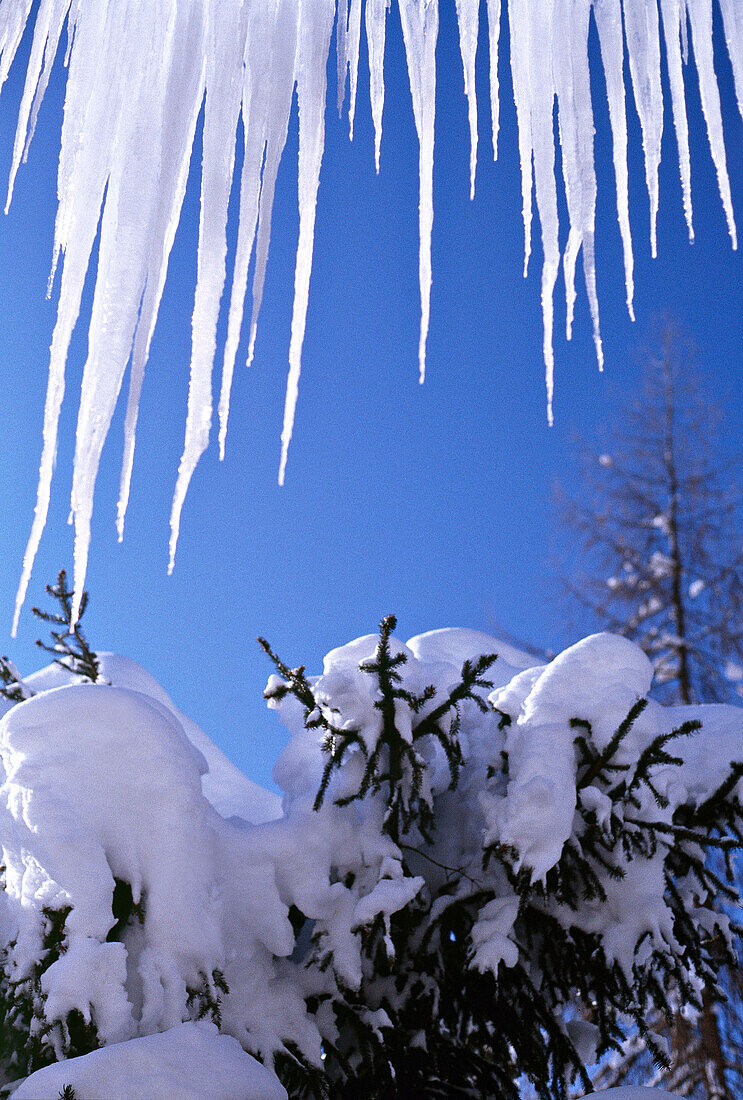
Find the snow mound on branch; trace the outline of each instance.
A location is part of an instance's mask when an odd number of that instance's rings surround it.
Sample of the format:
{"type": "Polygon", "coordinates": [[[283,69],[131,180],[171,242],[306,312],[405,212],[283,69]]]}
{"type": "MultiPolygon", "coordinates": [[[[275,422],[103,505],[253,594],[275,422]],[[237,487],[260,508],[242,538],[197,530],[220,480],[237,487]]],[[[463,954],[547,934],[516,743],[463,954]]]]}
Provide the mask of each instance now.
{"type": "Polygon", "coordinates": [[[26,974],[38,950],[38,910],[72,907],[67,919],[68,949],[43,975],[49,1017],[59,1020],[75,1008],[88,1020],[93,1010],[103,1042],[116,1042],[135,1034],[133,985],[140,986],[140,1019],[152,1030],[179,1024],[185,1015],[186,985],[197,986],[202,978],[223,965],[219,902],[216,890],[217,838],[210,816],[214,813],[200,790],[207,763],[169,712],[154,700],[126,689],[91,684],[55,688],[17,705],[0,723],[0,748],[6,776],[0,795],[7,810],[0,819],[0,838],[6,854],[6,892],[20,901],[18,938],[13,955],[18,973],[26,974]],[[115,922],[112,912],[115,878],[130,884],[134,904],[145,902],[144,939],[135,975],[128,975],[124,944],[105,940],[115,922]]]}
{"type": "Polygon", "coordinates": [[[499,659],[491,670],[491,680],[494,675],[505,682],[505,678],[516,670],[526,669],[540,662],[537,658],[494,636],[481,632],[463,628],[443,628],[422,633],[408,640],[407,645],[418,660],[429,662],[440,662],[455,666],[459,675],[464,659],[473,659],[483,654],[495,653],[499,659]]]}
{"type": "MultiPolygon", "coordinates": [[[[251,780],[239,770],[196,723],[179,709],[155,678],[138,663],[125,656],[105,652],[97,654],[101,679],[114,686],[130,689],[153,699],[167,709],[175,718],[188,738],[202,754],[208,766],[208,770],[202,779],[203,792],[222,817],[237,816],[253,824],[277,818],[281,813],[281,798],[251,780]]],[[[60,686],[80,683],[80,677],[55,662],[25,678],[25,683],[34,691],[39,692],[60,686]]]]}
{"type": "Polygon", "coordinates": [[[107,1100],[130,1100],[134,1097],[146,1097],[150,1100],[245,1100],[286,1100],[287,1094],[272,1072],[245,1052],[234,1038],[220,1034],[213,1024],[206,1022],[188,1022],[162,1033],[132,1040],[94,1051],[87,1055],[43,1068],[27,1078],[13,1094],[18,1100],[57,1100],[64,1085],[71,1085],[81,1098],[103,1097],[107,1100]]]}
{"type": "Polygon", "coordinates": [[[509,781],[507,794],[499,813],[501,842],[516,846],[525,865],[531,868],[532,881],[541,880],[558,859],[572,830],[576,803],[574,730],[570,720],[578,716],[591,723],[594,741],[600,750],[607,745],[617,725],[616,714],[625,715],[637,700],[647,694],[653,677],[650,661],[636,645],[621,637],[604,633],[586,638],[564,652],[542,670],[529,670],[490,697],[493,706],[515,719],[508,727],[505,746],[509,759],[509,781]]]}
{"type": "Polygon", "coordinates": [[[48,689],[13,707],[0,722],[0,751],[6,779],[0,791],[0,831],[5,881],[0,912],[0,941],[7,949],[4,967],[8,980],[29,983],[37,973],[45,1032],[61,1057],[69,1014],[76,1011],[96,1028],[98,1040],[105,1045],[171,1028],[192,1017],[219,1010],[224,1027],[269,1060],[288,1024],[292,1036],[319,1059],[319,1041],[307,1019],[300,993],[274,971],[274,958],[290,954],[294,944],[286,906],[278,894],[275,862],[266,847],[273,837],[239,818],[222,819],[201,791],[208,764],[169,709],[150,695],[104,684],[76,684],[48,689]],[[62,915],[62,948],[40,974],[35,969],[48,955],[44,933],[51,915],[62,915]],[[120,927],[114,909],[122,885],[130,891],[129,909],[120,927]]]}

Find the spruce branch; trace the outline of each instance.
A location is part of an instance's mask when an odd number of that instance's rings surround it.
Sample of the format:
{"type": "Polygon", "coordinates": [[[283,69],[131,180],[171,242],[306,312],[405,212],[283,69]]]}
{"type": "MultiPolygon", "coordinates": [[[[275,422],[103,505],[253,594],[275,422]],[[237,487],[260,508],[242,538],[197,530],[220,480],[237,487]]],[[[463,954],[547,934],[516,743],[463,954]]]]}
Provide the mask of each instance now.
{"type": "MultiPolygon", "coordinates": [[[[648,702],[647,698],[639,698],[630,709],[627,715],[620,724],[600,756],[594,756],[587,770],[580,778],[576,788],[580,790],[592,784],[598,778],[603,778],[603,772],[609,769],[616,770],[620,766],[612,765],[613,758],[637,719],[647,706],[648,702]]],[[[588,734],[592,736],[592,729],[590,723],[583,719],[575,718],[570,723],[573,728],[587,729],[588,734]]],[[[593,753],[584,736],[575,739],[585,755],[591,757],[593,753]]]]}
{"type": "Polygon", "coordinates": [[[64,627],[64,630],[50,630],[54,642],[50,645],[37,639],[37,646],[55,656],[55,662],[64,668],[94,683],[99,680],[99,661],[95,652],[91,649],[83,632],[80,623],[88,603],[88,593],[83,591],[77,620],[73,624],[73,613],[72,609],[74,590],[67,588],[67,572],[63,569],[59,571],[57,585],[45,585],[46,592],[59,604],[61,611],[57,613],[45,611],[36,607],[32,608],[33,614],[42,621],[64,627]]]}
{"type": "Polygon", "coordinates": [[[9,658],[3,655],[0,659],[0,680],[3,684],[0,688],[0,695],[14,703],[22,701],[33,696],[34,692],[24,683],[16,666],[9,658]]]}
{"type": "Polygon", "coordinates": [[[649,777],[650,769],[662,765],[670,765],[679,766],[683,763],[680,757],[672,756],[665,752],[665,746],[677,738],[689,736],[701,728],[701,722],[697,720],[688,720],[676,728],[666,733],[661,733],[650,742],[639,756],[633,775],[628,788],[628,794],[632,794],[642,781],[648,786],[658,799],[658,796],[651,784],[649,777]]]}

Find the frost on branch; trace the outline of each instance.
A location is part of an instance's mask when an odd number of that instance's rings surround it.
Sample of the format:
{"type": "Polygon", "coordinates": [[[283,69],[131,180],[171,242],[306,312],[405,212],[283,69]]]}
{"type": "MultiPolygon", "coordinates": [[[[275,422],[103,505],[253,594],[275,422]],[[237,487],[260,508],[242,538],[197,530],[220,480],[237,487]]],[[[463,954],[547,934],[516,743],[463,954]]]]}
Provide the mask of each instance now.
{"type": "MultiPolygon", "coordinates": [[[[240,338],[251,257],[255,255],[248,357],[253,359],[266,270],[274,193],[296,86],[299,108],[299,237],[280,468],[282,481],[293,427],[308,302],[317,192],[323,152],[327,65],[335,20],[341,103],[349,73],[351,133],[356,103],[362,21],[367,35],[376,160],[379,168],[384,90],[384,56],[390,0],[364,0],[344,1],[318,0],[238,0],[183,3],[161,0],[133,7],[110,0],[43,0],[34,10],[33,42],[14,149],[8,202],[65,32],[69,67],[60,157],[53,269],[61,268],[60,300],[52,343],[38,497],[18,595],[16,622],[47,515],[68,351],[99,222],[100,250],[79,413],[72,496],[76,535],[75,590],[82,592],[89,549],[93,497],[101,451],[130,364],[118,526],[123,534],[143,377],[183,200],[198,117],[205,102],[198,260],[186,433],[171,515],[171,569],[188,482],[209,440],[212,417],[212,369],[217,352],[222,363],[219,444],[224,455],[231,386],[240,338]],[[239,220],[224,350],[217,348],[217,323],[226,281],[226,228],[238,132],[244,143],[239,189],[239,220]]],[[[542,298],[549,417],[553,390],[553,296],[561,260],[553,117],[557,100],[569,232],[562,256],[567,300],[567,335],[572,328],[577,257],[582,258],[597,355],[603,361],[595,272],[596,181],[588,40],[594,20],[608,98],[628,309],[633,314],[633,264],[628,199],[625,51],[641,127],[651,214],[651,246],[654,253],[663,113],[660,53],[665,50],[687,221],[693,235],[684,64],[693,56],[720,193],[734,248],[736,239],[712,46],[713,0],[660,0],[614,0],[489,0],[486,7],[494,152],[499,123],[498,51],[502,18],[508,22],[521,168],[526,267],[529,261],[534,193],[540,220],[543,247],[542,298]]],[[[424,376],[431,284],[431,251],[438,0],[397,0],[420,152],[420,378],[424,376]]],[[[475,63],[481,5],[475,0],[456,0],[471,139],[469,184],[474,193],[478,134],[475,63]]],[[[0,0],[0,87],[11,66],[33,6],[26,0],[0,0]]],[[[743,13],[735,0],[718,0],[739,104],[743,110],[743,13]]]]}
{"type": "Polygon", "coordinates": [[[99,654],[102,675],[112,683],[81,684],[59,664],[23,681],[36,694],[11,706],[0,724],[5,783],[0,790],[0,830],[5,882],[0,898],[0,1059],[10,1080],[31,1072],[27,1095],[44,1095],[42,1081],[82,1085],[95,1072],[122,1073],[143,1037],[167,1033],[173,1044],[203,1042],[214,1053],[216,1028],[275,1073],[291,1097],[494,1095],[516,1100],[525,1074],[543,1100],[564,1100],[568,1082],[617,1045],[628,1027],[638,1027],[661,1059],[646,1021],[683,1004],[694,1006],[731,954],[733,930],[720,902],[738,898],[723,874],[742,821],[743,711],[727,706],[664,707],[648,698],[651,665],[632,642],[606,634],[587,638],[544,667],[489,636],[446,629],[399,642],[391,616],[372,634],[329,653],[320,677],[289,667],[264,644],[276,667],[265,694],[292,734],[274,769],[285,800],[269,812],[257,789],[243,791],[242,810],[229,809],[232,780],[208,738],[176,711],[159,686],[133,663],[99,654]],[[41,1068],[64,1058],[64,1078],[41,1068]],[[189,1021],[208,1030],[178,1032],[189,1021]],[[91,1062],[104,1047],[112,1057],[91,1062]]]}

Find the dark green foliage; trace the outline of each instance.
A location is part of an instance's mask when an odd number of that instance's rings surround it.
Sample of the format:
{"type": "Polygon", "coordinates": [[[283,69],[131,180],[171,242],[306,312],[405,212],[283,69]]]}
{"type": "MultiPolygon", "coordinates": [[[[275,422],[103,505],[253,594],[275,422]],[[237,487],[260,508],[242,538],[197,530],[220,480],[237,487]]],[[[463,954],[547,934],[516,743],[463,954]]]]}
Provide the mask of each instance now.
{"type": "Polygon", "coordinates": [[[331,1090],[330,1080],[324,1070],[311,1064],[292,1041],[286,1041],[283,1050],[275,1054],[273,1067],[286,1089],[291,1100],[329,1100],[339,1094],[331,1090]]]}
{"type": "Polygon", "coordinates": [[[72,619],[72,606],[74,591],[67,588],[66,570],[60,570],[56,585],[46,585],[46,592],[58,602],[59,612],[47,612],[34,607],[32,612],[42,621],[61,626],[66,629],[50,631],[54,641],[51,645],[38,640],[37,646],[55,655],[56,662],[85,679],[95,683],[99,676],[99,664],[97,656],[91,649],[82,631],[80,623],[88,602],[88,593],[83,591],[78,619],[73,626],[72,619]]]}
{"type": "Polygon", "coordinates": [[[16,943],[12,940],[0,957],[0,1061],[4,1062],[6,1075],[11,1078],[24,1077],[57,1060],[54,1045],[56,1039],[68,1058],[88,1053],[100,1046],[94,1021],[86,1022],[79,1011],[73,1010],[62,1020],[50,1022],[44,1016],[44,994],[41,987],[41,978],[66,950],[66,921],[72,909],[68,906],[57,909],[43,908],[42,946],[39,957],[29,973],[15,974],[11,956],[16,943]]]}
{"type": "MultiPolygon", "coordinates": [[[[700,725],[691,721],[653,739],[632,767],[617,762],[618,750],[647,701],[636,703],[600,757],[591,751],[584,733],[575,738],[579,764],[577,788],[595,785],[612,800],[610,820],[599,827],[595,812],[577,804],[584,823],[579,845],[572,839],[566,844],[559,863],[547,873],[545,883],[530,885],[509,866],[510,853],[493,851],[507,869],[522,899],[517,938],[538,950],[542,980],[540,992],[550,1004],[578,1002],[591,1007],[590,1016],[600,1035],[599,1053],[620,1048],[623,1032],[620,1013],[633,1018],[656,1063],[666,1065],[666,1059],[646,1024],[654,1010],[671,1019],[678,995],[686,1003],[702,1008],[696,988],[687,980],[690,969],[715,988],[719,964],[733,960],[732,950],[720,932],[701,939],[676,883],[692,875],[702,899],[714,888],[714,895],[735,896],[735,891],[712,871],[704,855],[717,848],[726,852],[740,844],[736,837],[722,837],[701,827],[696,813],[683,806],[672,823],[648,820],[634,814],[640,809],[641,788],[645,786],[661,809],[669,804],[652,783],[651,768],[659,764],[680,764],[680,759],[665,752],[670,741],[692,734],[700,725]],[[665,853],[666,899],[674,916],[674,934],[683,946],[682,954],[654,950],[649,963],[634,965],[631,983],[616,962],[609,962],[598,937],[550,919],[538,901],[558,902],[578,914],[585,900],[606,898],[599,877],[600,871],[621,879],[626,874],[622,865],[636,857],[652,858],[660,847],[665,853]]],[[[726,813],[740,823],[741,807],[728,802],[726,813]]],[[[573,727],[591,732],[588,722],[574,720],[573,727]]],[[[724,822],[724,813],[715,818],[716,830],[724,822]]]]}
{"type": "MultiPolygon", "coordinates": [[[[11,941],[0,955],[0,1062],[5,1065],[6,1076],[12,1079],[23,1077],[57,1060],[53,1040],[57,1041],[68,1058],[88,1053],[100,1047],[95,1021],[86,1022],[80,1011],[72,1010],[63,1021],[48,1021],[44,1014],[44,994],[41,987],[41,977],[67,949],[66,923],[72,907],[67,907],[43,910],[42,948],[38,959],[30,973],[15,974],[13,960],[15,941],[11,941]]],[[[135,920],[144,921],[144,902],[134,903],[130,884],[116,878],[111,910],[115,921],[107,936],[107,942],[122,941],[127,927],[135,920]]]]}
{"type": "Polygon", "coordinates": [[[197,986],[188,988],[187,1002],[192,1019],[199,1020],[210,1018],[217,1027],[221,1027],[222,1020],[221,1011],[222,996],[230,992],[222,970],[216,969],[212,972],[211,981],[206,974],[200,974],[201,980],[197,986]]]}
{"type": "Polygon", "coordinates": [[[14,703],[22,701],[31,696],[32,692],[23,682],[16,667],[8,657],[2,656],[0,661],[0,695],[14,703]]]}
{"type": "Polygon", "coordinates": [[[59,1093],[58,1100],[79,1100],[72,1086],[66,1084],[59,1093]]]}
{"type": "Polygon", "coordinates": [[[133,919],[137,919],[141,925],[144,921],[144,901],[134,902],[131,886],[128,882],[116,878],[112,902],[112,912],[116,922],[109,931],[106,937],[107,942],[121,942],[127,927],[131,924],[133,919]]]}
{"type": "MultiPolygon", "coordinates": [[[[54,655],[56,663],[84,679],[94,682],[99,680],[99,662],[96,654],[90,647],[80,625],[81,620],[88,603],[88,593],[83,592],[78,621],[71,627],[73,590],[68,590],[66,571],[61,569],[56,585],[46,585],[46,592],[58,603],[59,611],[49,612],[33,607],[33,614],[42,621],[66,628],[62,630],[51,629],[53,644],[48,644],[39,639],[36,643],[38,647],[54,655]]],[[[15,703],[31,697],[35,693],[25,684],[13,662],[3,655],[0,659],[0,695],[15,703]]]]}
{"type": "MultiPolygon", "coordinates": [[[[275,1068],[293,1098],[346,1100],[365,1094],[382,1100],[472,1097],[520,1100],[520,1077],[528,1077],[541,1100],[567,1100],[570,1081],[591,1085],[563,1021],[566,1008],[577,1009],[595,1030],[598,1055],[621,1049],[627,1018],[633,1020],[657,1063],[665,1059],[649,1028],[660,1014],[671,1018],[678,998],[699,1008],[698,979],[714,991],[720,963],[732,960],[731,947],[720,926],[702,934],[694,908],[710,896],[735,896],[731,885],[712,869],[711,852],[720,851],[726,860],[741,841],[741,808],[732,795],[743,766],[736,764],[720,789],[698,808],[682,806],[669,821],[667,800],[655,781],[656,770],[681,764],[671,746],[696,732],[700,723],[688,722],[655,738],[634,758],[626,740],[648,703],[638,699],[601,752],[596,748],[590,723],[579,715],[574,718],[579,823],[544,882],[534,882],[515,850],[493,843],[483,851],[482,866],[448,867],[435,855],[436,800],[425,794],[425,758],[417,751],[421,738],[430,734],[446,753],[453,789],[464,765],[459,738],[461,705],[465,700],[487,709],[480,692],[491,687],[484,676],[495,657],[465,663],[458,685],[439,703],[432,686],[417,696],[405,690],[401,674],[406,655],[392,653],[390,639],[396,621],[383,619],[375,656],[358,667],[377,680],[381,730],[374,745],[364,741],[366,730],[337,728],[329,706],[320,706],[303,668],[291,670],[261,641],[283,679],[265,694],[276,701],[291,693],[304,707],[305,726],[324,731],[325,766],[314,806],[319,812],[332,793],[332,780],[354,750],[364,756],[356,788],[333,801],[341,806],[380,796],[387,808],[382,827],[401,850],[404,876],[423,873],[432,864],[438,873],[408,904],[385,920],[381,915],[362,930],[363,979],[359,990],[347,988],[338,976],[322,933],[294,906],[290,915],[298,946],[293,959],[319,975],[334,975],[324,992],[306,998],[321,1027],[330,1001],[336,1029],[324,1032],[324,1068],[313,1067],[290,1045],[275,1061],[275,1068]],[[606,952],[601,936],[580,920],[587,902],[606,900],[606,880],[623,880],[629,861],[663,855],[666,900],[680,949],[670,950],[641,939],[630,977],[606,952]],[[504,894],[504,885],[518,896],[518,916],[511,936],[520,948],[518,962],[493,974],[474,969],[471,932],[485,904],[504,894]],[[611,805],[600,821],[589,798],[584,807],[579,792],[595,787],[611,805]],[[401,703],[409,708],[411,734],[403,737],[396,721],[401,703]]],[[[492,790],[503,793],[508,781],[509,755],[496,749],[487,774],[492,790]]],[[[501,730],[512,720],[503,712],[501,730]]]]}
{"type": "Polygon", "coordinates": [[[424,831],[433,826],[431,808],[420,792],[426,764],[415,746],[424,736],[433,736],[444,750],[449,766],[452,789],[456,787],[463,761],[458,737],[460,704],[469,699],[485,712],[488,708],[475,689],[489,690],[494,685],[483,676],[496,660],[496,654],[480,656],[476,662],[465,660],[460,681],[443,701],[413,725],[410,740],[397,729],[395,718],[396,700],[403,700],[416,716],[436,695],[435,687],[429,684],[420,695],[414,695],[400,686],[402,681],[399,669],[408,659],[404,653],[391,654],[389,642],[396,625],[396,617],[390,614],[381,621],[379,641],[374,659],[361,665],[361,671],[377,678],[380,698],[373,705],[382,713],[382,731],[375,745],[367,746],[360,732],[352,729],[338,729],[330,723],[317,702],[302,667],[292,671],[274,653],[264,638],[258,641],[284,677],[285,683],[266,693],[267,698],[280,699],[290,692],[304,705],[307,728],[320,727],[326,731],[324,746],[327,758],[315,805],[316,810],[322,806],[333,773],[341,767],[348,751],[357,747],[365,756],[365,768],[359,789],[337,801],[341,806],[386,788],[387,808],[384,829],[396,841],[415,824],[424,831]]]}

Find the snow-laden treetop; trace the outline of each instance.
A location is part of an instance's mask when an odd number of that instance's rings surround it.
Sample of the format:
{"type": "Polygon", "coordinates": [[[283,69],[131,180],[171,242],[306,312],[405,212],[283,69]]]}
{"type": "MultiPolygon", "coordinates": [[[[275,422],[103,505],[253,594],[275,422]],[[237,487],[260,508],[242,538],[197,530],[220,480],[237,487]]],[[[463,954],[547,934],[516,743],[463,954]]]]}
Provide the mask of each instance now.
{"type": "MultiPolygon", "coordinates": [[[[570,1081],[591,1087],[586,1071],[639,1030],[654,1057],[664,1060],[658,1015],[702,1009],[703,989],[717,997],[719,967],[734,963],[740,901],[729,856],[740,845],[743,826],[743,709],[724,705],[666,707],[648,697],[653,666],[632,641],[605,633],[582,639],[545,666],[490,637],[470,630],[438,629],[401,641],[390,615],[378,630],[328,652],[319,676],[288,666],[264,644],[276,667],[264,694],[290,735],[273,770],[282,801],[241,775],[142,667],[119,656],[99,654],[96,681],[85,680],[70,662],[11,680],[0,707],[0,1085],[30,1074],[17,1096],[56,1100],[65,1083],[83,1097],[207,1100],[467,1095],[521,1100],[526,1075],[540,1100],[568,1100],[570,1081]]],[[[652,1091],[621,1089],[600,1094],[608,1100],[652,1100],[652,1091]]]]}
{"type": "MultiPolygon", "coordinates": [[[[379,166],[383,99],[386,20],[392,0],[281,0],[40,0],[0,0],[0,87],[6,77],[33,7],[36,12],[32,46],[15,144],[8,202],[66,26],[68,75],[59,169],[59,197],[52,275],[61,267],[60,301],[52,345],[37,505],[18,595],[17,618],[47,514],[68,348],[99,223],[100,249],[79,415],[71,502],[75,525],[75,591],[82,593],[88,553],[93,494],[102,449],[127,366],[131,362],[118,524],[123,532],[143,375],[180,213],[199,114],[205,102],[198,264],[186,437],[172,506],[170,560],[172,569],[185,493],[210,434],[217,319],[226,279],[226,223],[240,119],[246,144],[240,181],[239,222],[219,404],[220,452],[224,452],[231,383],[243,317],[251,255],[255,251],[248,359],[252,360],[265,277],[274,191],[296,87],[299,105],[299,238],[279,481],[283,481],[296,404],[312,257],[316,200],[323,149],[328,57],[336,13],[340,99],[350,72],[350,128],[353,133],[363,13],[370,61],[370,92],[379,166]]],[[[531,247],[533,192],[537,201],[543,248],[542,294],[548,410],[551,418],[553,297],[560,259],[553,109],[557,97],[562,170],[570,227],[564,255],[568,337],[573,320],[576,259],[581,250],[598,360],[602,359],[594,259],[596,190],[588,38],[593,13],[608,94],[628,308],[632,314],[633,264],[628,205],[624,56],[626,43],[633,93],[642,128],[654,253],[662,127],[661,40],[663,36],[689,235],[693,235],[683,64],[693,52],[714,163],[733,247],[736,240],[713,55],[713,0],[505,0],[487,0],[493,147],[497,153],[499,106],[497,60],[501,17],[507,17],[522,174],[526,265],[531,247]]],[[[431,281],[432,192],[438,0],[398,0],[420,151],[420,378],[424,378],[431,281]]],[[[480,0],[456,0],[471,136],[471,187],[474,193],[478,137],[474,58],[480,33],[480,0]]],[[[739,103],[743,110],[743,7],[735,0],[718,0],[739,103]]]]}

